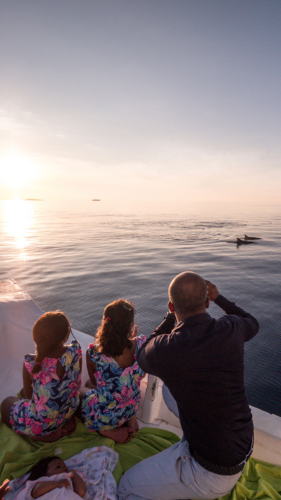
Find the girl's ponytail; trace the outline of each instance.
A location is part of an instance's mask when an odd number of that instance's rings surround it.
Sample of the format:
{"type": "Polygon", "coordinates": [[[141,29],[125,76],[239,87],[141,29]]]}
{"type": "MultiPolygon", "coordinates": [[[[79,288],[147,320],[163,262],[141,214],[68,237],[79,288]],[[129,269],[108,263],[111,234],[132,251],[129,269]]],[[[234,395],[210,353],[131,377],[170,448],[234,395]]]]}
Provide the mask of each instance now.
{"type": "Polygon", "coordinates": [[[35,374],[39,372],[41,369],[41,364],[44,358],[44,355],[38,353],[37,347],[36,350],[35,364],[31,372],[31,373],[35,374]]]}

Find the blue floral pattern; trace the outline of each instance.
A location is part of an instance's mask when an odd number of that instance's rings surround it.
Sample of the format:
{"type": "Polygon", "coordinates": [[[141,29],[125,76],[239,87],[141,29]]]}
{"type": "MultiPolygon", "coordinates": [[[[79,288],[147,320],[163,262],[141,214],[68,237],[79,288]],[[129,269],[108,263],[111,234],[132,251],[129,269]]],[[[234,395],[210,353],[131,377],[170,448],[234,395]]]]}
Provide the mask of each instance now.
{"type": "MultiPolygon", "coordinates": [[[[42,436],[50,434],[60,427],[73,415],[79,404],[79,389],[81,385],[81,373],[79,361],[82,355],[81,347],[78,341],[74,339],[59,360],[65,372],[61,380],[57,375],[56,370],[58,358],[44,358],[41,364],[41,368],[39,372],[32,375],[33,394],[30,400],[26,399],[22,399],[14,404],[11,408],[10,417],[10,421],[13,429],[16,433],[34,436],[42,436]]],[[[35,363],[35,354],[27,354],[25,357],[25,366],[29,373],[31,373],[35,363]]]]}
{"type": "Polygon", "coordinates": [[[134,354],[135,360],[134,364],[128,368],[122,369],[114,359],[96,351],[95,343],[89,345],[89,355],[91,360],[96,363],[96,369],[95,376],[97,385],[97,389],[90,389],[86,394],[82,402],[82,414],[86,428],[92,431],[109,430],[119,427],[132,417],[134,416],[138,408],[141,396],[140,387],[140,383],[145,374],[136,361],[136,356],[139,349],[145,341],[144,335],[136,337],[136,349],[134,354]]]}

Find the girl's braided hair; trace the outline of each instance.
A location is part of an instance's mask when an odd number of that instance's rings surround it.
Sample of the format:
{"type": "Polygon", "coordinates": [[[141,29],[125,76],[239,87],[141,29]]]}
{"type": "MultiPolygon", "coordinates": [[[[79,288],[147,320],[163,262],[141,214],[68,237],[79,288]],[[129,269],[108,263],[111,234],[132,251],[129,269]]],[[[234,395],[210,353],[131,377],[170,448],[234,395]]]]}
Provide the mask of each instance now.
{"type": "Polygon", "coordinates": [[[125,348],[132,348],[132,342],[127,338],[129,337],[134,320],[134,306],[128,301],[123,299],[119,299],[107,305],[104,311],[102,322],[99,327],[96,334],[96,341],[97,350],[108,356],[115,357],[120,356],[123,352],[125,348]]]}
{"type": "Polygon", "coordinates": [[[36,355],[35,364],[31,373],[38,373],[41,368],[41,363],[45,357],[52,357],[55,350],[60,343],[65,339],[69,332],[70,326],[69,320],[67,318],[61,311],[52,311],[44,314],[38,319],[34,325],[32,333],[36,348],[36,355]]]}

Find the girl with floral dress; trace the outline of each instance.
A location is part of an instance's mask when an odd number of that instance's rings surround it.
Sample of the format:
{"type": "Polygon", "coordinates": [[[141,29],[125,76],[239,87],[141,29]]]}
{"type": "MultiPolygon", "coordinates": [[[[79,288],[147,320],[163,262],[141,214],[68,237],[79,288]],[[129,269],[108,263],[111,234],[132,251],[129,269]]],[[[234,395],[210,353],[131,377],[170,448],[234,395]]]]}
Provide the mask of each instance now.
{"type": "Polygon", "coordinates": [[[68,319],[61,311],[47,312],[40,317],[34,325],[32,333],[36,349],[35,354],[27,354],[24,359],[23,372],[23,388],[21,392],[22,399],[11,397],[6,398],[1,405],[2,420],[17,433],[28,436],[35,440],[52,442],[65,435],[69,434],[75,430],[75,420],[73,415],[79,404],[79,391],[81,384],[82,353],[80,345],[75,338],[69,345],[65,345],[69,337],[71,329],[68,319]]]}
{"type": "Polygon", "coordinates": [[[82,418],[88,430],[95,431],[120,443],[127,442],[138,429],[136,414],[141,399],[140,383],[145,374],[136,361],[137,352],[145,340],[144,336],[137,336],[137,328],[134,324],[134,306],[123,298],[109,304],[104,311],[102,322],[97,332],[95,342],[89,345],[86,356],[88,372],[91,379],[85,385],[91,389],[83,388],[80,392],[82,398],[82,418]]]}

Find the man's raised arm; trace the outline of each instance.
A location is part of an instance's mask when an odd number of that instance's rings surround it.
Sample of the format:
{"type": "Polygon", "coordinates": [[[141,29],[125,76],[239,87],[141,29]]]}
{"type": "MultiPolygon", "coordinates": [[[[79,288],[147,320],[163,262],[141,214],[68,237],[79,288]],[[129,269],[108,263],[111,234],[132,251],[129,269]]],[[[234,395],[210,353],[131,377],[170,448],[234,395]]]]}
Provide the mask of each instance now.
{"type": "Polygon", "coordinates": [[[164,349],[167,342],[167,335],[171,333],[171,332],[174,327],[176,319],[174,313],[169,312],[165,316],[164,320],[156,329],[147,339],[146,341],[141,347],[137,354],[137,360],[140,367],[147,373],[158,376],[158,357],[155,356],[155,349],[161,345],[164,349]]]}
{"type": "Polygon", "coordinates": [[[257,320],[249,313],[245,312],[243,309],[238,307],[235,303],[230,301],[220,294],[217,288],[214,284],[207,280],[205,280],[207,285],[208,295],[211,301],[212,301],[222,309],[229,315],[233,315],[237,316],[241,318],[245,326],[245,336],[244,341],[247,341],[254,337],[258,332],[259,328],[259,324],[257,320]]]}

